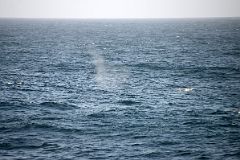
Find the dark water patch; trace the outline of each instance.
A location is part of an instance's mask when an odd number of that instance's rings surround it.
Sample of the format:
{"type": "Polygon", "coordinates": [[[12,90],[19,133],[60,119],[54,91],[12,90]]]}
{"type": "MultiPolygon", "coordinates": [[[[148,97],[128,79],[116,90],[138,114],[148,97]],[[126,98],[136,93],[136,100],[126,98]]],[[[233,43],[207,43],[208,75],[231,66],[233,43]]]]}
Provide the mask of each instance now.
{"type": "Polygon", "coordinates": [[[14,46],[20,46],[21,44],[21,43],[14,41],[0,41],[0,44],[5,47],[14,46]]]}
{"type": "Polygon", "coordinates": [[[233,49],[228,50],[223,54],[227,55],[231,56],[229,55],[233,56],[238,57],[240,56],[240,48],[238,47],[234,47],[236,48],[231,48],[233,49]]]}
{"type": "Polygon", "coordinates": [[[1,121],[2,123],[6,123],[19,122],[17,123],[22,122],[29,120],[28,119],[28,117],[24,115],[24,111],[22,114],[16,114],[19,112],[15,112],[15,115],[8,115],[5,113],[2,114],[1,121]]]}
{"type": "Polygon", "coordinates": [[[218,117],[222,116],[222,117],[235,114],[236,115],[238,111],[237,109],[230,109],[226,110],[225,108],[225,110],[221,109],[209,109],[205,108],[207,109],[195,109],[184,111],[184,115],[188,116],[201,117],[205,117],[203,116],[210,117],[218,117]]]}
{"type": "Polygon", "coordinates": [[[147,135],[137,135],[132,137],[135,139],[144,139],[148,137],[147,135]]]}
{"type": "Polygon", "coordinates": [[[81,64],[77,64],[73,65],[70,63],[66,62],[64,63],[63,61],[62,63],[58,63],[53,65],[54,68],[55,66],[55,70],[63,71],[66,72],[70,72],[79,71],[81,69],[86,69],[86,66],[85,66],[81,64]]]}
{"type": "Polygon", "coordinates": [[[188,150],[177,150],[176,152],[179,157],[186,156],[188,156],[192,154],[192,151],[188,150]]]}
{"type": "Polygon", "coordinates": [[[212,122],[208,120],[195,118],[192,118],[188,120],[184,122],[183,121],[183,125],[192,126],[198,127],[199,126],[210,124],[212,124],[212,122]]]}
{"type": "Polygon", "coordinates": [[[53,124],[49,122],[50,123],[41,123],[29,122],[28,124],[27,122],[23,128],[24,129],[34,129],[49,130],[59,130],[58,126],[51,125],[53,124]]]}
{"type": "Polygon", "coordinates": [[[121,100],[117,102],[118,104],[130,106],[135,105],[140,105],[141,103],[142,102],[131,100],[121,100]]]}
{"type": "Polygon", "coordinates": [[[197,159],[202,160],[208,160],[212,159],[211,156],[205,155],[201,155],[197,157],[197,159]]]}
{"type": "Polygon", "coordinates": [[[130,94],[122,93],[121,96],[125,96],[129,98],[134,98],[138,97],[138,95],[132,94],[130,94]]]}
{"type": "Polygon", "coordinates": [[[87,115],[87,118],[90,118],[92,120],[98,119],[99,120],[104,120],[101,122],[112,122],[112,120],[115,120],[120,118],[124,115],[122,115],[124,111],[120,109],[113,109],[115,108],[107,110],[97,112],[91,113],[87,115]]]}
{"type": "Polygon", "coordinates": [[[8,133],[13,132],[11,133],[26,131],[26,130],[30,130],[33,126],[32,124],[31,126],[31,121],[22,119],[10,119],[12,120],[7,120],[4,122],[0,122],[3,123],[4,126],[2,127],[0,127],[2,132],[6,133],[10,132],[8,133]]]}
{"type": "Polygon", "coordinates": [[[148,158],[152,159],[159,158],[165,158],[166,156],[167,155],[163,155],[163,152],[157,151],[152,151],[150,152],[141,154],[140,157],[148,158]]]}
{"type": "Polygon", "coordinates": [[[154,63],[140,63],[135,65],[134,66],[134,67],[139,68],[143,68],[151,70],[158,70],[163,69],[161,65],[162,64],[154,63]]]}
{"type": "Polygon", "coordinates": [[[192,110],[183,111],[185,116],[199,117],[203,116],[204,112],[205,111],[200,110],[196,110],[192,109],[192,110]]]}
{"type": "Polygon", "coordinates": [[[219,109],[215,110],[209,110],[204,112],[208,114],[211,115],[227,115],[232,111],[226,111],[219,109]]]}
{"type": "Polygon", "coordinates": [[[24,91],[27,92],[47,92],[39,89],[26,88],[22,88],[19,86],[18,90],[24,91]]]}
{"type": "Polygon", "coordinates": [[[156,144],[160,146],[166,146],[164,145],[169,146],[174,145],[172,146],[176,145],[181,144],[179,139],[179,141],[172,140],[170,139],[168,140],[162,140],[160,141],[158,140],[154,143],[158,143],[156,144]]]}
{"type": "Polygon", "coordinates": [[[67,133],[83,133],[84,131],[83,129],[77,128],[73,128],[68,126],[64,126],[63,124],[55,122],[54,123],[50,121],[47,124],[46,120],[45,122],[38,121],[40,122],[33,122],[29,121],[29,122],[22,123],[14,127],[8,128],[7,129],[5,132],[15,132],[35,131],[50,132],[67,133]]]}
{"type": "Polygon", "coordinates": [[[239,159],[240,157],[240,151],[239,150],[235,151],[234,150],[230,153],[224,154],[224,157],[229,157],[231,159],[232,158],[233,159],[239,159]],[[233,158],[233,157],[234,157],[235,158],[233,158]]]}
{"type": "Polygon", "coordinates": [[[0,143],[0,149],[3,150],[18,150],[27,149],[31,150],[43,148],[54,146],[54,147],[58,147],[57,145],[53,145],[53,144],[47,142],[43,142],[43,141],[39,139],[25,138],[9,138],[11,139],[6,139],[1,142],[0,143]]]}
{"type": "Polygon", "coordinates": [[[97,112],[99,113],[93,113],[88,115],[89,118],[105,118],[109,116],[107,114],[102,112],[97,112]]]}
{"type": "Polygon", "coordinates": [[[70,110],[75,109],[78,107],[76,106],[64,103],[58,102],[52,102],[48,101],[50,102],[43,102],[39,104],[41,107],[46,107],[50,109],[62,110],[62,111],[66,110],[70,110]]]}
{"type": "Polygon", "coordinates": [[[217,126],[221,128],[230,128],[235,129],[233,128],[238,129],[240,126],[240,121],[236,122],[231,122],[223,123],[219,123],[217,126]]]}
{"type": "Polygon", "coordinates": [[[13,100],[10,102],[3,102],[5,101],[0,102],[0,109],[7,111],[8,110],[15,110],[26,109],[32,106],[32,104],[30,103],[21,102],[20,100],[13,100]]]}
{"type": "Polygon", "coordinates": [[[15,105],[14,103],[8,102],[0,102],[0,107],[9,107],[15,105]]]}
{"type": "Polygon", "coordinates": [[[62,118],[63,117],[50,116],[47,116],[43,117],[37,118],[43,120],[52,121],[61,120],[62,118]]]}

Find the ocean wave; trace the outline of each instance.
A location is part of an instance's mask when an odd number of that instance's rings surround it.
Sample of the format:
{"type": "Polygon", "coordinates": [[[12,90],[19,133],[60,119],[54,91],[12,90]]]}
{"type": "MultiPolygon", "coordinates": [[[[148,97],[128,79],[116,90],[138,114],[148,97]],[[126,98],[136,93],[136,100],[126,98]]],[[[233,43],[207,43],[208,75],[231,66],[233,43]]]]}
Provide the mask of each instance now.
{"type": "Polygon", "coordinates": [[[107,114],[100,112],[96,113],[93,113],[88,115],[88,117],[93,118],[106,118],[107,116],[107,114]]]}
{"type": "Polygon", "coordinates": [[[31,105],[31,103],[28,103],[20,101],[10,101],[12,102],[8,101],[10,102],[6,101],[2,101],[1,103],[0,101],[0,109],[5,110],[15,110],[20,108],[25,109],[30,107],[31,105]]]}
{"type": "Polygon", "coordinates": [[[52,147],[57,148],[61,146],[52,143],[44,142],[40,139],[34,138],[36,139],[28,138],[9,138],[11,139],[6,139],[1,142],[0,143],[0,149],[3,150],[8,150],[25,149],[34,149],[45,148],[52,147]]]}
{"type": "Polygon", "coordinates": [[[0,128],[2,132],[7,133],[14,133],[19,132],[17,133],[22,133],[28,130],[34,130],[47,131],[52,132],[69,133],[83,133],[83,129],[70,127],[69,126],[65,126],[58,123],[53,123],[50,121],[39,121],[35,122],[27,121],[28,122],[23,122],[12,124],[13,125],[9,124],[8,126],[2,127],[0,128]]]}
{"type": "Polygon", "coordinates": [[[152,70],[158,70],[163,69],[163,65],[162,67],[161,64],[155,63],[139,63],[132,66],[139,68],[144,68],[152,70]]]}
{"type": "Polygon", "coordinates": [[[140,104],[141,104],[141,102],[132,100],[121,100],[116,103],[129,106],[140,104]]]}
{"type": "Polygon", "coordinates": [[[0,107],[12,106],[16,104],[13,103],[11,102],[0,102],[0,107]]]}
{"type": "Polygon", "coordinates": [[[77,106],[69,104],[58,102],[53,102],[49,101],[47,102],[43,102],[39,104],[41,107],[46,107],[52,109],[60,110],[64,111],[65,110],[69,110],[76,109],[77,107],[77,106]]]}

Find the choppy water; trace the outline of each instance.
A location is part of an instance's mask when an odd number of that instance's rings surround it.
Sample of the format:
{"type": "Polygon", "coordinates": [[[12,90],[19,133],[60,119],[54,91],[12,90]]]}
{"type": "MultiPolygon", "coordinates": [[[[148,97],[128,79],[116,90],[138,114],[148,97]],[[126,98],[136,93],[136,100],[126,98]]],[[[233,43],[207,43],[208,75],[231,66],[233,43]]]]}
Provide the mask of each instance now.
{"type": "Polygon", "coordinates": [[[240,159],[240,154],[240,19],[228,19],[136,20],[42,20],[0,19],[0,159],[121,159],[240,159]]]}

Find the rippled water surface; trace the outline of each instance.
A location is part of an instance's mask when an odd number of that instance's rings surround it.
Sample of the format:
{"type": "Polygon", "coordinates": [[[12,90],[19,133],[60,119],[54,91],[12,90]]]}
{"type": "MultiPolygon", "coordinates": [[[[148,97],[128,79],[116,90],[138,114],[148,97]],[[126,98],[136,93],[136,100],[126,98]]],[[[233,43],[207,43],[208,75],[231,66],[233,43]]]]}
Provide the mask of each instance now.
{"type": "Polygon", "coordinates": [[[240,159],[240,153],[240,19],[204,19],[140,20],[48,20],[0,19],[0,159],[96,159],[162,159],[166,160],[179,159],[240,159]]]}

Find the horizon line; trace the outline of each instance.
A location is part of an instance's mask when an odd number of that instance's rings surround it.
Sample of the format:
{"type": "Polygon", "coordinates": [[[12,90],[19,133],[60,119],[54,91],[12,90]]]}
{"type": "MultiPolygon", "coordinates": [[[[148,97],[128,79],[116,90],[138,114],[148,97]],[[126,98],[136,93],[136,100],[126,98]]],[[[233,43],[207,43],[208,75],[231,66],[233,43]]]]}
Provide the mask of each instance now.
{"type": "Polygon", "coordinates": [[[68,20],[129,20],[141,20],[141,19],[145,20],[150,19],[148,20],[167,19],[222,19],[226,18],[228,19],[232,19],[236,18],[236,19],[240,18],[240,16],[210,16],[208,17],[146,17],[134,17],[136,18],[130,17],[126,17],[110,18],[92,17],[85,18],[83,17],[0,17],[0,19],[51,19],[68,20]]]}

